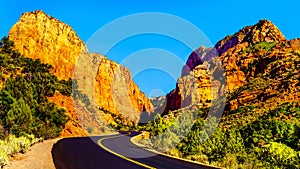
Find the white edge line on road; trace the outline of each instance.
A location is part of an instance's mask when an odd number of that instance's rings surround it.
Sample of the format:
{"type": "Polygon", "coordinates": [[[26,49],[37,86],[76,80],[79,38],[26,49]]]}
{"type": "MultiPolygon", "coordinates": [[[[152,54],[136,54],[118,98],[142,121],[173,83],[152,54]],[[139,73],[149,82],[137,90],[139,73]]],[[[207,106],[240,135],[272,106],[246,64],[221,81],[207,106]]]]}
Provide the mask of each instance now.
{"type": "Polygon", "coordinates": [[[104,140],[112,138],[120,137],[123,135],[117,135],[119,136],[107,137],[103,138],[98,140],[98,145],[103,149],[110,153],[115,155],[123,159],[138,165],[149,169],[155,169],[157,168],[144,164],[129,158],[117,153],[118,152],[115,152],[108,148],[104,146],[101,142],[104,140]]]}
{"type": "Polygon", "coordinates": [[[137,136],[131,137],[130,142],[135,145],[139,147],[143,148],[153,153],[165,156],[171,158],[178,160],[179,160],[192,163],[208,167],[210,167],[218,169],[223,169],[225,168],[210,165],[202,163],[195,161],[190,160],[177,157],[173,156],[163,153],[157,151],[146,147],[145,146],[134,141],[135,137],[139,136],[140,135],[135,135],[137,136]]]}

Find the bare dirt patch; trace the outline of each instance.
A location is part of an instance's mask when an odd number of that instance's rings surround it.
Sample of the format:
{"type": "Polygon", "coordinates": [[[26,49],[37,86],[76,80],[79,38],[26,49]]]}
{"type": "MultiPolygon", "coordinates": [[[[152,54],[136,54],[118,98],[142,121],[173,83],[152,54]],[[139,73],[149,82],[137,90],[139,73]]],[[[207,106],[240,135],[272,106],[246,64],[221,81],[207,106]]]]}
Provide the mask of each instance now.
{"type": "Polygon", "coordinates": [[[4,169],[55,169],[55,168],[52,157],[51,151],[53,146],[59,139],[58,137],[58,139],[48,140],[45,141],[34,145],[24,154],[17,154],[12,157],[11,156],[10,162],[8,165],[4,166],[4,169]]]}

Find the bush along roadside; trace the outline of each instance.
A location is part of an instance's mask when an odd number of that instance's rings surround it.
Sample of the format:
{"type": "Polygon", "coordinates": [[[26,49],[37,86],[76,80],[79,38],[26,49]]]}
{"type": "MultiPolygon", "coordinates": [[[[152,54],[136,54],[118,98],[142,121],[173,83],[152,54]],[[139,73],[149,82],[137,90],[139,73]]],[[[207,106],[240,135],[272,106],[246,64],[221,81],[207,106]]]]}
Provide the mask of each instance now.
{"type": "Polygon", "coordinates": [[[39,140],[35,138],[50,139],[58,137],[60,133],[69,119],[66,113],[65,109],[60,108],[54,103],[51,102],[46,98],[54,96],[55,92],[57,92],[70,97],[72,92],[72,79],[67,80],[60,80],[49,71],[53,68],[51,65],[42,63],[40,60],[36,60],[24,57],[18,51],[14,50],[14,43],[7,38],[9,37],[5,37],[0,40],[0,166],[7,164],[9,157],[16,153],[24,153],[28,148],[39,140]]]}
{"type": "Polygon", "coordinates": [[[25,153],[29,148],[29,147],[38,142],[42,140],[33,136],[35,135],[27,135],[19,137],[17,137],[13,135],[10,135],[6,137],[5,140],[0,140],[0,167],[1,169],[4,165],[8,164],[9,157],[17,153],[25,153]]]}
{"type": "MultiPolygon", "coordinates": [[[[202,119],[207,110],[183,111],[176,114],[172,112],[162,117],[158,114],[153,122],[150,122],[142,129],[149,132],[150,139],[141,139],[141,143],[148,147],[177,157],[184,158],[215,166],[231,168],[300,168],[300,123],[299,119],[300,115],[300,104],[297,102],[287,102],[264,112],[263,116],[256,117],[256,113],[252,115],[256,118],[252,122],[248,122],[249,116],[241,116],[236,119],[223,117],[218,126],[210,137],[208,133],[210,128],[209,124],[214,124],[214,118],[211,118],[212,123],[206,119],[202,119]],[[189,124],[189,113],[191,117],[197,114],[197,118],[190,131],[177,130],[180,129],[186,129],[189,124]],[[179,118],[179,121],[172,120],[180,115],[185,118],[179,118]],[[179,137],[181,132],[188,134],[183,137],[179,137]],[[161,147],[166,147],[170,150],[166,152],[161,147]],[[206,121],[206,130],[202,130],[206,121]],[[173,144],[176,139],[179,144],[173,144]],[[234,124],[228,127],[227,124],[234,124]]],[[[245,114],[244,109],[236,114],[245,114]]],[[[261,111],[255,107],[254,108],[255,111],[261,111]]]]}

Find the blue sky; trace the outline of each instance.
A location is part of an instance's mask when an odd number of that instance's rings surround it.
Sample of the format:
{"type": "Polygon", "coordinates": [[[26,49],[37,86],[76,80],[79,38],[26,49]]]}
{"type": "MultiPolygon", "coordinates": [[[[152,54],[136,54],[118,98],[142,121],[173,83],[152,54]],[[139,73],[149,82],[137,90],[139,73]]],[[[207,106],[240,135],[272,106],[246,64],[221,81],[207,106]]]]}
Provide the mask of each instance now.
{"type": "MultiPolygon", "coordinates": [[[[211,1],[192,0],[190,1],[168,0],[161,1],[157,0],[148,1],[144,0],[132,0],[128,1],[120,0],[103,1],[99,0],[84,1],[66,0],[39,0],[35,1],[15,0],[1,2],[0,19],[0,36],[6,36],[11,26],[16,22],[23,12],[33,11],[39,9],[56,18],[70,25],[77,33],[82,40],[86,42],[100,28],[114,20],[127,15],[143,12],[159,12],[171,14],[187,20],[199,28],[208,38],[212,44],[214,44],[228,34],[233,34],[241,28],[247,25],[252,25],[256,23],[261,19],[267,19],[272,21],[283,33],[287,39],[292,39],[300,36],[300,28],[299,7],[300,3],[296,0],[274,1],[253,0],[251,1],[237,1],[231,0],[223,1],[219,0],[211,1]]],[[[115,46],[107,55],[108,58],[121,63],[124,59],[138,51],[150,48],[154,48],[169,51],[185,62],[191,50],[186,46],[179,42],[173,39],[161,36],[153,35],[145,35],[143,36],[136,36],[125,40],[115,46]]],[[[175,87],[176,79],[167,72],[156,69],[148,69],[134,74],[134,80],[148,96],[165,94],[175,87]]],[[[137,55],[142,62],[150,53],[137,55]]],[[[181,67],[176,65],[175,69],[179,72],[174,76],[179,76],[181,67]]],[[[163,53],[152,53],[160,57],[164,57],[163,53]]],[[[130,69],[134,69],[133,65],[128,65],[130,69]]],[[[152,61],[159,64],[160,60],[152,61]]],[[[174,63],[165,62],[166,65],[174,63]]]]}

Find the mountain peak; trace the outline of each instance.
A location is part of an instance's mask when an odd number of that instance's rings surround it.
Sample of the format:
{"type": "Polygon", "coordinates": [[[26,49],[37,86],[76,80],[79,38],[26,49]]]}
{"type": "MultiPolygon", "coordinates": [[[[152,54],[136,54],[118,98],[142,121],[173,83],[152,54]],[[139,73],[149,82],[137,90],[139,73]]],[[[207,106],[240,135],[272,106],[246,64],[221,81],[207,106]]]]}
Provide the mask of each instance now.
{"type": "Polygon", "coordinates": [[[271,25],[275,26],[270,20],[262,19],[258,21],[260,22],[257,23],[257,25],[271,25]]]}
{"type": "Polygon", "coordinates": [[[229,49],[239,44],[248,42],[247,43],[251,45],[252,45],[256,43],[263,42],[278,42],[285,41],[286,39],[277,26],[274,25],[271,21],[267,20],[261,20],[256,24],[251,26],[247,26],[239,30],[238,32],[231,36],[227,36],[223,39],[218,42],[215,46],[215,48],[217,51],[219,56],[221,55],[229,49]]]}
{"type": "Polygon", "coordinates": [[[37,20],[41,18],[45,19],[49,19],[54,18],[50,16],[45,13],[44,11],[40,10],[35,10],[37,11],[27,12],[23,13],[20,19],[20,21],[23,20],[37,20]]]}
{"type": "Polygon", "coordinates": [[[37,11],[29,12],[24,13],[27,14],[25,13],[29,14],[39,14],[48,15],[46,13],[41,10],[35,10],[37,11]]]}
{"type": "Polygon", "coordinates": [[[263,42],[278,42],[286,40],[286,39],[277,26],[274,25],[271,21],[267,20],[260,20],[256,25],[252,26],[252,28],[247,34],[243,41],[254,44],[256,43],[263,42]]]}
{"type": "Polygon", "coordinates": [[[267,20],[259,20],[259,22],[254,25],[245,27],[241,29],[232,36],[227,36],[221,40],[216,44],[214,48],[207,48],[201,47],[192,52],[189,57],[185,65],[182,70],[182,76],[188,75],[190,71],[192,71],[197,65],[201,64],[205,61],[207,61],[217,55],[220,56],[225,53],[229,49],[235,47],[240,44],[244,43],[243,46],[253,45],[257,43],[264,42],[277,42],[286,41],[285,37],[280,31],[277,26],[274,25],[271,21],[267,20]]]}
{"type": "Polygon", "coordinates": [[[73,74],[71,70],[73,70],[76,61],[80,52],[86,52],[87,50],[86,46],[82,40],[78,36],[74,30],[68,25],[48,15],[41,10],[35,10],[37,11],[23,13],[21,17],[17,23],[10,29],[9,34],[9,39],[15,42],[15,48],[23,55],[30,58],[36,59],[40,59],[42,62],[50,64],[53,66],[55,74],[61,79],[65,79],[72,78],[73,74]]]}
{"type": "MultiPolygon", "coordinates": [[[[152,106],[146,96],[132,80],[129,70],[122,66],[114,62],[107,59],[103,55],[89,53],[85,44],[71,27],[55,18],[48,15],[40,10],[24,13],[19,20],[11,29],[9,33],[9,39],[15,42],[15,47],[20,53],[26,57],[34,59],[40,59],[43,63],[47,63],[53,66],[52,72],[60,79],[66,80],[70,78],[74,78],[74,69],[76,65],[76,78],[79,85],[78,89],[90,98],[94,98],[99,107],[108,112],[125,117],[134,122],[137,123],[142,112],[151,112],[152,106]],[[113,87],[118,88],[118,91],[112,91],[113,87]],[[123,101],[125,97],[127,100],[123,101]]],[[[59,105],[66,100],[62,98],[58,96],[53,96],[58,98],[53,99],[59,105]]],[[[67,111],[75,111],[70,104],[67,111]]],[[[114,119],[107,116],[109,123],[112,123],[114,119]]]]}

